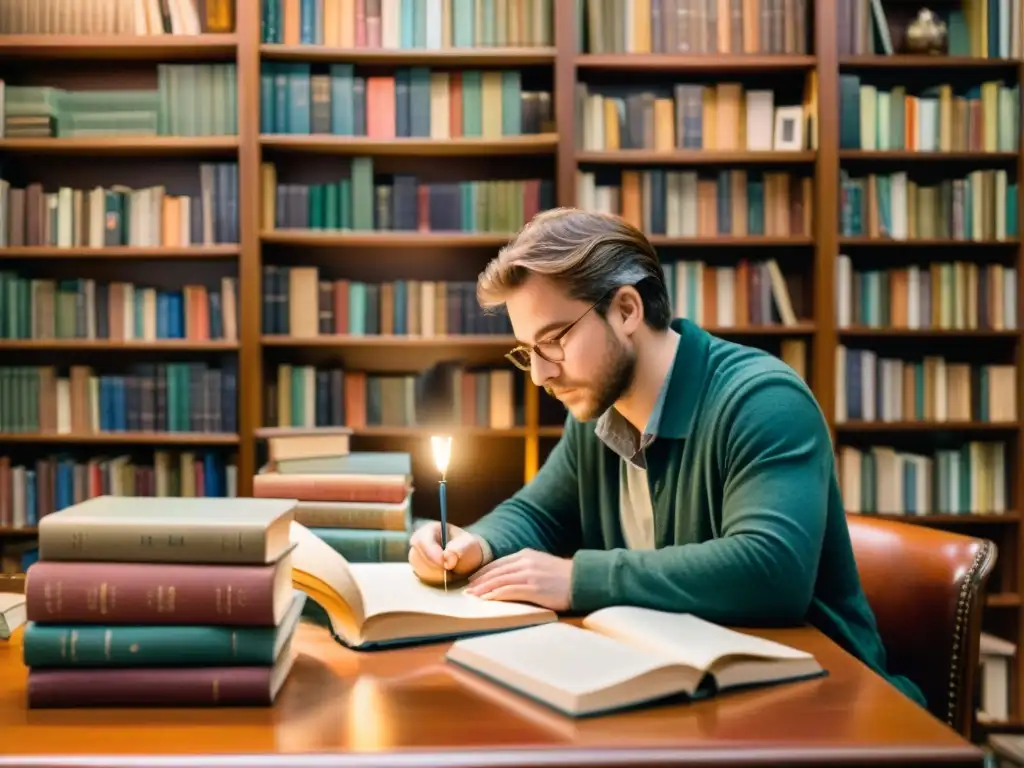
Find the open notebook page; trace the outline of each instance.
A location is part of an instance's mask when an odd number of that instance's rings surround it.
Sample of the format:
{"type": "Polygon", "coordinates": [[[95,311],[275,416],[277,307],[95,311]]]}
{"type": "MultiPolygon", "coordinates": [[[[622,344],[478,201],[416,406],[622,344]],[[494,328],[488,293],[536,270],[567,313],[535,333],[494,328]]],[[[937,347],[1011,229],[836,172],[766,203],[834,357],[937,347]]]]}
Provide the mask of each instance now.
{"type": "Polygon", "coordinates": [[[677,614],[630,606],[617,606],[599,610],[587,616],[583,622],[584,626],[609,637],[616,638],[634,647],[655,653],[664,658],[678,660],[703,671],[710,670],[716,661],[727,656],[743,656],[785,660],[810,660],[814,657],[809,653],[767,640],[728,629],[687,614],[677,614]]]}
{"type": "Polygon", "coordinates": [[[538,614],[547,610],[528,604],[485,600],[465,593],[465,585],[454,589],[450,584],[447,593],[442,585],[433,586],[424,583],[416,576],[409,563],[356,563],[349,566],[361,592],[366,617],[395,612],[441,615],[456,618],[479,619],[538,614]]]}

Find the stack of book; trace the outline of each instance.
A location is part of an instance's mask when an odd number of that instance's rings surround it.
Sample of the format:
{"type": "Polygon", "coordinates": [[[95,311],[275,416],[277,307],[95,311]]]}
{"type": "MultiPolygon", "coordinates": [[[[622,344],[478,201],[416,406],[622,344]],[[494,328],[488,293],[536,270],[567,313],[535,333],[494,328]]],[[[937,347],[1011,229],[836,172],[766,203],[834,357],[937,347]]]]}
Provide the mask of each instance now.
{"type": "Polygon", "coordinates": [[[228,498],[141,498],[100,496],[43,517],[39,526],[39,560],[28,569],[25,588],[27,619],[23,641],[30,707],[162,706],[233,706],[273,704],[295,660],[292,642],[306,599],[293,589],[291,528],[295,500],[228,498]]]}
{"type": "Polygon", "coordinates": [[[268,461],[253,480],[255,497],[298,499],[294,512],[295,521],[310,529],[349,562],[403,562],[407,559],[410,537],[414,527],[412,515],[412,458],[407,452],[354,452],[350,450],[348,438],[350,431],[344,428],[266,429],[261,434],[268,439],[268,461]]]}

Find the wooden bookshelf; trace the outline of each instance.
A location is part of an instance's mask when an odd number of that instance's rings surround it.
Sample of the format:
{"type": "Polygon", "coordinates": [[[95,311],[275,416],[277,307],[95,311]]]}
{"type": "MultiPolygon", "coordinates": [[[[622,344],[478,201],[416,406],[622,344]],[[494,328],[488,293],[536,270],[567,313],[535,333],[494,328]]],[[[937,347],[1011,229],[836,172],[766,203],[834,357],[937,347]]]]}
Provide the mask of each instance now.
{"type": "MultiPolygon", "coordinates": [[[[1011,481],[1004,513],[897,515],[908,522],[989,536],[999,545],[1000,561],[986,609],[985,629],[1012,640],[1024,651],[1024,571],[1019,556],[1024,549],[1024,387],[1016,386],[1017,418],[1009,422],[837,421],[836,348],[882,348],[894,357],[916,355],[919,348],[964,350],[970,361],[999,361],[1019,367],[1024,348],[1024,322],[1005,329],[840,327],[834,306],[840,253],[859,265],[956,262],[1013,266],[1024,296],[1024,262],[1020,234],[976,239],[865,237],[840,233],[842,173],[941,172],[950,178],[978,168],[1008,171],[1014,184],[1024,178],[1024,154],[1016,150],[923,152],[843,148],[840,139],[840,74],[856,73],[866,82],[962,82],[1000,79],[1016,85],[1024,75],[1022,60],[955,56],[845,55],[837,44],[840,5],[834,0],[810,3],[807,53],[738,54],[589,53],[579,47],[574,3],[557,0],[549,44],[435,49],[365,48],[263,42],[260,3],[237,3],[236,30],[230,34],[142,37],[13,35],[0,42],[0,77],[12,83],[55,80],[125,88],[152,81],[156,64],[230,61],[237,69],[238,135],[60,139],[0,139],[0,154],[23,166],[42,161],[51,187],[66,173],[70,184],[91,185],[100,163],[111,163],[138,185],[179,178],[200,162],[238,162],[238,243],[197,246],[0,247],[0,269],[64,270],[52,274],[144,281],[147,274],[164,285],[229,273],[238,279],[238,340],[229,342],[0,341],[0,365],[62,365],[73,358],[100,369],[112,360],[158,357],[191,360],[227,354],[238,362],[237,433],[0,434],[0,441],[19,449],[219,446],[237,451],[239,492],[247,495],[262,455],[261,439],[276,366],[356,365],[390,370],[456,356],[500,368],[513,339],[508,334],[416,335],[329,333],[300,337],[265,332],[263,320],[264,268],[316,266],[325,280],[391,281],[402,277],[469,282],[514,232],[364,230],[268,226],[264,216],[262,164],[279,165],[278,182],[321,183],[353,159],[371,157],[380,176],[407,173],[430,181],[544,178],[553,182],[553,206],[579,206],[578,172],[615,173],[616,169],[781,172],[812,180],[813,206],[810,231],[793,234],[649,236],[666,260],[701,259],[716,266],[769,259],[803,280],[803,311],[795,325],[707,326],[715,334],[778,352],[786,342],[804,342],[808,379],[838,447],[898,444],[924,450],[932,441],[1005,440],[1011,481]],[[523,88],[551,93],[552,125],[539,133],[484,139],[377,138],[261,130],[262,69],[273,64],[311,65],[316,74],[341,63],[373,76],[416,67],[448,72],[522,70],[523,88]],[[679,82],[748,82],[779,91],[816,81],[817,144],[814,148],[762,151],[699,149],[585,149],[578,143],[577,83],[608,83],[621,78],[638,86],[679,82]]],[[[464,427],[454,431],[469,465],[451,487],[465,494],[453,503],[468,520],[533,477],[562,432],[558,409],[519,372],[515,373],[518,423],[508,428],[464,427]]],[[[435,480],[424,460],[429,428],[363,425],[354,430],[357,448],[410,450],[426,487],[435,480]]],[[[1024,667],[1016,659],[1012,719],[1024,728],[1024,667]]],[[[424,494],[422,514],[432,515],[430,494],[424,494]]],[[[29,533],[0,529],[0,537],[29,533]]],[[[1024,220],[1019,194],[1016,222],[1024,220]]]]}

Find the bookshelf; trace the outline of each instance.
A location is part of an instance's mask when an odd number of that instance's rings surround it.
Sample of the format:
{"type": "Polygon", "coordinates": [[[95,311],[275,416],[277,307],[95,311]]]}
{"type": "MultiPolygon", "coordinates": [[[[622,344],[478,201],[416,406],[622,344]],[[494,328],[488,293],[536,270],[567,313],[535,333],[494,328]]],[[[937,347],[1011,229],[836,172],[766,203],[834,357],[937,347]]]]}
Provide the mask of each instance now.
{"type": "MultiPolygon", "coordinates": [[[[133,283],[168,292],[200,284],[210,293],[233,285],[234,332],[224,337],[122,338],[0,338],[0,366],[85,366],[100,376],[144,363],[232,363],[237,373],[232,430],[3,431],[3,454],[51,473],[46,457],[141,455],[143,462],[173,462],[180,452],[214,451],[237,467],[237,491],[246,495],[261,460],[260,428],[314,416],[318,380],[344,402],[322,408],[323,420],[354,418],[358,448],[411,450],[419,488],[433,487],[426,427],[417,426],[405,402],[416,382],[397,379],[456,358],[471,370],[499,370],[503,376],[461,378],[464,409],[453,432],[464,455],[450,475],[453,522],[468,522],[531,478],[561,434],[562,409],[502,360],[512,340],[500,323],[475,316],[468,284],[532,211],[550,205],[591,205],[637,216],[670,268],[673,287],[716,285],[722,300],[702,324],[718,334],[770,350],[801,367],[828,419],[844,473],[865,463],[848,449],[933,453],[968,443],[1003,443],[1007,494],[963,515],[946,499],[934,513],[906,519],[990,537],[1000,546],[1000,560],[985,615],[985,629],[1024,647],[1021,504],[1024,497],[1020,310],[1007,297],[1022,294],[1021,205],[1015,186],[1023,174],[1019,119],[1009,124],[1014,141],[913,150],[905,143],[847,146],[841,119],[847,75],[879,90],[1000,82],[1015,88],[1022,76],[1020,31],[1013,32],[1011,57],[880,55],[862,41],[837,41],[841,3],[813,2],[803,24],[781,18],[775,39],[747,39],[743,53],[716,53],[696,44],[685,54],[666,53],[662,39],[631,53],[613,32],[591,35],[575,13],[587,3],[505,0],[506,24],[464,24],[449,9],[484,7],[484,0],[429,0],[439,11],[409,33],[394,16],[372,29],[324,12],[321,24],[302,25],[302,3],[285,0],[233,4],[208,2],[218,19],[204,34],[138,34],[73,27],[0,34],[0,77],[6,84],[119,89],[156,89],[161,66],[232,66],[236,121],[221,136],[189,127],[153,136],[0,137],[3,177],[19,188],[38,181],[50,192],[123,184],[139,189],[162,182],[170,194],[202,197],[201,165],[237,164],[234,237],[138,237],[110,243],[3,241],[0,268],[41,279],[133,283]],[[590,117],[616,84],[644,90],[700,82],[716,103],[697,102],[697,123],[746,103],[750,91],[773,94],[767,112],[726,117],[772,136],[777,106],[812,115],[795,147],[763,146],[716,128],[713,142],[681,140],[654,121],[652,142],[609,137],[590,117]],[[877,189],[882,178],[914,193],[939,179],[971,178],[987,200],[1005,200],[1005,216],[958,240],[949,236],[963,215],[930,217],[943,225],[899,241],[848,225],[851,188],[877,189]],[[844,386],[850,366],[925,358],[949,381],[983,377],[998,403],[936,406],[932,396],[912,419],[896,394],[869,420],[844,386]],[[948,263],[933,279],[973,291],[974,322],[958,310],[934,323],[911,323],[905,301],[896,324],[867,316],[850,294],[885,270],[920,276],[948,263]],[[735,227],[651,204],[658,184],[716,199],[728,184],[760,195],[765,208],[753,230],[748,208],[735,227]],[[789,322],[737,308],[737,297],[777,267],[794,308],[789,322]],[[979,286],[1003,285],[1001,314],[977,301],[979,286]],[[391,404],[387,415],[366,408],[370,386],[391,404]],[[348,396],[335,370],[366,374],[348,396]],[[424,121],[423,105],[447,104],[446,117],[424,121]],[[838,284],[846,286],[848,313],[840,317],[838,284]]],[[[0,521],[2,546],[31,547],[32,528],[0,521]]],[[[1016,659],[1011,725],[1024,723],[1024,686],[1016,659]]],[[[434,517],[432,493],[421,493],[416,514],[434,517]]],[[[869,294],[875,315],[887,294],[876,284],[869,294]]],[[[175,95],[193,92],[188,73],[174,84],[175,95]]],[[[708,304],[690,301],[685,312],[709,312],[708,304]]],[[[382,0],[385,15],[402,5],[382,0]]],[[[671,113],[687,110],[683,93],[671,113]]]]}

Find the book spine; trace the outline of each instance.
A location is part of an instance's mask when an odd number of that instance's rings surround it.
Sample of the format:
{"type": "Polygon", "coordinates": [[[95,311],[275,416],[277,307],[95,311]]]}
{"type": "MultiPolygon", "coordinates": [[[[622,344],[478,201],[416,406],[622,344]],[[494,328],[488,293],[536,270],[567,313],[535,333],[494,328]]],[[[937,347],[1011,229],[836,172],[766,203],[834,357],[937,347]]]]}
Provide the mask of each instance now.
{"type": "Polygon", "coordinates": [[[151,523],[124,525],[96,520],[85,526],[46,525],[45,519],[40,525],[39,536],[40,560],[59,561],[93,561],[263,564],[267,547],[266,530],[262,527],[247,528],[227,523],[223,527],[205,526],[200,531],[186,522],[178,524],[164,520],[155,520],[151,523]]]}
{"type": "Polygon", "coordinates": [[[272,666],[247,666],[241,667],[93,669],[31,669],[28,676],[28,708],[160,706],[247,706],[270,704],[272,666]]]}
{"type": "Polygon", "coordinates": [[[276,568],[271,566],[251,567],[117,563],[70,563],[38,561],[29,568],[26,581],[27,620],[46,623],[127,624],[206,624],[228,626],[272,626],[274,622],[274,584],[276,568]]]}
{"type": "Polygon", "coordinates": [[[312,476],[264,474],[253,477],[253,496],[259,498],[290,498],[302,501],[351,501],[385,503],[399,503],[405,500],[409,490],[405,483],[388,484],[377,482],[357,480],[341,475],[322,475],[312,476]]]}
{"type": "Polygon", "coordinates": [[[208,626],[110,626],[48,625],[32,622],[26,625],[23,640],[23,662],[30,669],[55,668],[168,667],[205,667],[239,665],[273,665],[276,629],[263,627],[235,628],[208,626]]]}

